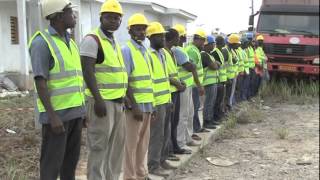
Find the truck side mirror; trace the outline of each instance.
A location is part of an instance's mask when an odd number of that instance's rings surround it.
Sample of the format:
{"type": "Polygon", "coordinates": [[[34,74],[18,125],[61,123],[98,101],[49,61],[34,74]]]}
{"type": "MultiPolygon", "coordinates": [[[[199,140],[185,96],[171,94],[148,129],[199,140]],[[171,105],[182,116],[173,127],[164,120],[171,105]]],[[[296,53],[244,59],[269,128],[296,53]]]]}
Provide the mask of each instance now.
{"type": "Polygon", "coordinates": [[[254,25],[254,15],[250,15],[249,18],[249,25],[252,26],[254,25]]]}

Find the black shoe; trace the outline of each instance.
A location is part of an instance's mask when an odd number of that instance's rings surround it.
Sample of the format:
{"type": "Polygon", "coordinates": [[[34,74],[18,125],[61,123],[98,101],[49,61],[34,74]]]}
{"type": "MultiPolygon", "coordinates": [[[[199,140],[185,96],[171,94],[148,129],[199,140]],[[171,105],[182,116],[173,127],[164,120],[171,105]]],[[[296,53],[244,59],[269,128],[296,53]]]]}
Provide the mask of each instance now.
{"type": "Polygon", "coordinates": [[[213,121],[211,124],[215,126],[219,125],[220,123],[217,121],[213,121]]]}
{"type": "Polygon", "coordinates": [[[191,150],[183,149],[178,149],[180,150],[176,150],[175,149],[174,154],[192,154],[192,151],[191,150]]]}
{"type": "Polygon", "coordinates": [[[203,126],[204,128],[209,129],[216,129],[216,126],[212,124],[207,124],[203,126]]]}

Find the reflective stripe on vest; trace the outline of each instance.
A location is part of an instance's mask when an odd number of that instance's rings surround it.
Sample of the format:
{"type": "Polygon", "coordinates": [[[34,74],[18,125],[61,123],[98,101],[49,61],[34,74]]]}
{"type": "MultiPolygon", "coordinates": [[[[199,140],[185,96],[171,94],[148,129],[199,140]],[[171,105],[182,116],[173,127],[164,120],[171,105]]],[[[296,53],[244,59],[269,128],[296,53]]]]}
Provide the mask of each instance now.
{"type": "Polygon", "coordinates": [[[169,103],[171,100],[170,85],[168,75],[168,70],[166,62],[166,60],[161,61],[156,53],[157,52],[151,52],[151,58],[153,70],[153,85],[154,97],[155,99],[154,104],[155,106],[167,103],[169,103]]]}
{"type": "MultiPolygon", "coordinates": [[[[50,98],[51,104],[54,110],[61,110],[74,107],[78,107],[84,105],[83,82],[82,72],[81,67],[80,57],[77,46],[74,41],[70,38],[70,47],[67,46],[64,40],[62,40],[59,36],[51,35],[49,34],[48,30],[44,31],[39,31],[35,33],[32,37],[29,42],[29,47],[31,47],[33,39],[39,35],[45,40],[47,44],[54,61],[54,67],[49,71],[49,75],[47,80],[47,84],[50,98]]],[[[44,112],[46,111],[39,97],[37,97],[37,108],[39,112],[44,112]]]]}
{"type": "Polygon", "coordinates": [[[233,65],[233,60],[232,60],[234,57],[232,50],[231,51],[228,47],[224,48],[226,49],[228,53],[227,68],[227,75],[228,79],[233,79],[236,75],[235,69],[233,65]]]}
{"type": "Polygon", "coordinates": [[[145,54],[141,54],[143,53],[133,45],[131,41],[130,41],[126,43],[130,50],[132,59],[134,64],[134,69],[129,76],[129,85],[132,89],[133,91],[133,95],[135,99],[136,103],[153,103],[154,101],[152,76],[152,70],[151,63],[149,57],[146,50],[145,54]]]}
{"type": "Polygon", "coordinates": [[[240,46],[237,50],[236,48],[236,52],[238,56],[238,61],[239,59],[238,64],[238,73],[241,73],[245,71],[244,62],[244,57],[242,51],[243,51],[241,47],[240,46]]]}
{"type": "Polygon", "coordinates": [[[255,66],[254,58],[255,54],[254,50],[250,45],[247,49],[247,53],[249,62],[249,68],[254,68],[255,66]]]}
{"type": "MultiPolygon", "coordinates": [[[[212,70],[208,67],[207,66],[204,70],[204,79],[203,84],[204,86],[212,84],[215,84],[219,82],[219,71],[217,70],[212,70]]],[[[215,59],[208,53],[204,52],[202,53],[206,53],[209,56],[211,61],[214,62],[215,62],[215,59]]]]}
{"type": "Polygon", "coordinates": [[[226,82],[227,80],[227,64],[225,62],[224,57],[222,53],[218,48],[214,48],[213,52],[217,52],[218,55],[221,62],[221,65],[219,69],[219,82],[226,82]]]}
{"type": "MultiPolygon", "coordinates": [[[[104,55],[104,61],[100,64],[95,64],[95,75],[100,94],[101,94],[102,98],[106,100],[110,100],[120,98],[125,96],[127,88],[128,82],[128,76],[125,67],[120,47],[115,41],[115,47],[113,47],[109,40],[103,38],[103,32],[98,28],[92,32],[99,38],[104,55]]],[[[92,96],[92,95],[89,89],[85,90],[87,96],[92,96]]]]}
{"type": "Polygon", "coordinates": [[[242,51],[244,59],[244,67],[246,74],[249,74],[250,72],[249,67],[250,69],[249,65],[250,67],[249,62],[249,61],[247,53],[247,49],[242,49],[242,51]]]}
{"type": "MultiPolygon", "coordinates": [[[[165,54],[165,57],[167,64],[169,76],[169,78],[172,78],[176,80],[176,81],[180,81],[178,76],[178,72],[177,67],[176,60],[172,58],[171,54],[165,49],[163,49],[165,54]]],[[[174,85],[170,84],[170,91],[173,92],[179,91],[177,89],[174,85]]]]}
{"type": "MultiPolygon", "coordinates": [[[[187,88],[188,87],[189,87],[193,85],[194,84],[194,80],[193,77],[192,72],[187,71],[182,65],[179,65],[177,66],[178,70],[178,75],[179,79],[185,83],[187,88]]],[[[177,46],[176,48],[177,48],[188,57],[188,55],[182,47],[177,46]]],[[[176,56],[175,58],[177,58],[176,56]]],[[[188,59],[189,61],[189,58],[188,59]]]]}
{"type": "Polygon", "coordinates": [[[201,84],[203,83],[203,79],[204,75],[202,63],[200,51],[199,50],[195,45],[191,44],[187,46],[186,49],[187,53],[192,53],[192,52],[196,53],[198,60],[197,58],[196,68],[199,80],[201,84]]]}

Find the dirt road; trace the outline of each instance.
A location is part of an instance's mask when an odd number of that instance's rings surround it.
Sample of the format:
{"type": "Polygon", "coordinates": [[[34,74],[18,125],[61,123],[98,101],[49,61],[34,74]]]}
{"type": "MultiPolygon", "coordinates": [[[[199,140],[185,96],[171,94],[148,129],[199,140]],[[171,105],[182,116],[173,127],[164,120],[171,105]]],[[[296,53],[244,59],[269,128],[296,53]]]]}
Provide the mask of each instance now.
{"type": "Polygon", "coordinates": [[[314,180],[319,179],[319,103],[311,105],[299,105],[277,104],[270,105],[270,109],[263,110],[265,117],[263,121],[259,123],[253,123],[242,125],[237,125],[232,131],[233,136],[229,139],[225,139],[211,143],[207,148],[195,158],[185,167],[178,171],[173,179],[176,180],[248,180],[252,179],[265,180],[314,180]],[[206,160],[207,157],[222,158],[235,163],[234,165],[227,167],[221,167],[213,165],[206,160]],[[281,135],[283,139],[279,139],[281,135]]]}

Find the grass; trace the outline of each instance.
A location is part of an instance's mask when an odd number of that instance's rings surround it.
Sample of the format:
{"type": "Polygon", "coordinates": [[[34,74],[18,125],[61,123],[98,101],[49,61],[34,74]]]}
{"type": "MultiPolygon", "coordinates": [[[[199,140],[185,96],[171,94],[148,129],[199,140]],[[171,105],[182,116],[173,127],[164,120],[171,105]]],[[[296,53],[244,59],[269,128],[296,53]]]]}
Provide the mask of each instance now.
{"type": "Polygon", "coordinates": [[[259,92],[259,96],[263,99],[267,100],[271,100],[279,102],[287,102],[291,103],[300,104],[298,105],[307,104],[316,101],[318,101],[319,97],[319,81],[294,80],[290,80],[284,79],[277,80],[273,79],[268,84],[263,86],[259,92]]]}
{"type": "Polygon", "coordinates": [[[278,138],[281,139],[286,139],[288,137],[289,133],[288,129],[283,127],[281,128],[275,130],[275,131],[277,135],[278,138]]]}

